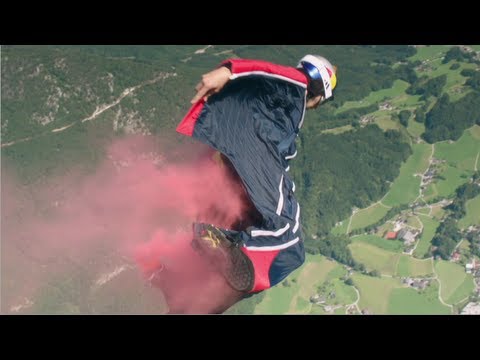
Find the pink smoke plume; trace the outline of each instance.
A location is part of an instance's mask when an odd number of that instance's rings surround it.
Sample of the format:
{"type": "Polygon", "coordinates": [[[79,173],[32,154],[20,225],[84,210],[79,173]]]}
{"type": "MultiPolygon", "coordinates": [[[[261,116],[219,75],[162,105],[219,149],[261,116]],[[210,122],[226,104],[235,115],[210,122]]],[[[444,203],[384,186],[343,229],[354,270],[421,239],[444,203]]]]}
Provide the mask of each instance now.
{"type": "Polygon", "coordinates": [[[24,298],[33,303],[40,290],[48,288],[52,277],[67,273],[73,264],[88,273],[91,279],[98,277],[98,272],[109,267],[108,254],[116,254],[131,261],[143,275],[146,282],[154,271],[168,271],[171,276],[159,286],[163,288],[171,312],[206,313],[216,310],[212,299],[231,296],[231,291],[222,277],[211,270],[204,260],[190,248],[192,223],[196,221],[212,223],[227,228],[240,219],[247,209],[243,187],[230,176],[225,168],[212,160],[212,150],[200,145],[190,148],[188,155],[173,149],[160,150],[146,137],[135,136],[117,141],[109,147],[106,158],[91,175],[79,176],[73,171],[61,178],[50,179],[48,186],[36,186],[35,190],[20,186],[11,175],[3,174],[2,189],[2,312],[13,312],[14,304],[24,298]],[[170,161],[174,152],[181,160],[170,161]]]}

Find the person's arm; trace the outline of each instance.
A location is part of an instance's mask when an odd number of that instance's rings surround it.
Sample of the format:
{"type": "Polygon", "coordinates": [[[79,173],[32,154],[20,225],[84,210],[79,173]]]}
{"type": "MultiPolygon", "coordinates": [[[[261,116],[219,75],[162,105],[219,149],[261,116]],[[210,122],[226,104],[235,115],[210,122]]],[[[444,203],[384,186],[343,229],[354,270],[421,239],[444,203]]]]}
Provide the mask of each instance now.
{"type": "Polygon", "coordinates": [[[211,95],[218,92],[223,88],[230,78],[232,74],[228,67],[224,66],[220,66],[220,67],[210,72],[203,75],[201,80],[194,89],[198,92],[191,101],[193,105],[203,97],[205,101],[211,95]]]}
{"type": "Polygon", "coordinates": [[[202,76],[202,80],[198,83],[195,89],[197,92],[190,103],[194,104],[204,97],[204,101],[211,95],[220,91],[226,84],[230,80],[245,76],[254,75],[262,75],[276,77],[302,84],[306,87],[307,81],[306,76],[295,68],[276,64],[267,61],[244,59],[228,59],[221,63],[220,67],[202,76]]]}

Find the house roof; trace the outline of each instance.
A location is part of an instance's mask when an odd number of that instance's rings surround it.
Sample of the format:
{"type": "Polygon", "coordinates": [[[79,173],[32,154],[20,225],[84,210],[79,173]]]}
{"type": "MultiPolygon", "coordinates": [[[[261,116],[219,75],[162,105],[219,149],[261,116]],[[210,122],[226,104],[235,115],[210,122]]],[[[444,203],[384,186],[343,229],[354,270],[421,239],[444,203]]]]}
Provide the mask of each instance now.
{"type": "Polygon", "coordinates": [[[391,231],[387,232],[387,236],[386,234],[387,239],[395,239],[397,236],[397,232],[391,231]]]}

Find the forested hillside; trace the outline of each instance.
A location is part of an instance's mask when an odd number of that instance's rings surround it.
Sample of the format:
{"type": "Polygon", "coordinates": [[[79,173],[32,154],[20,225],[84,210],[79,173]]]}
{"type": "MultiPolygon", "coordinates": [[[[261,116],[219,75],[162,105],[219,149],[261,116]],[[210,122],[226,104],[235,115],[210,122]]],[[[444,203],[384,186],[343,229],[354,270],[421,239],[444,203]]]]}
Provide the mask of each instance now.
{"type": "MultiPolygon", "coordinates": [[[[273,292],[251,297],[231,309],[231,313],[261,313],[277,302],[279,294],[282,299],[294,294],[291,303],[281,303],[273,312],[316,313],[308,295],[334,292],[339,296],[326,301],[329,306],[345,306],[343,313],[367,308],[378,313],[414,313],[420,309],[434,313],[448,313],[468,296],[472,283],[470,276],[450,282],[448,260],[455,251],[461,252],[464,264],[472,254],[480,254],[477,230],[470,230],[479,224],[478,175],[480,148],[480,98],[480,46],[277,45],[71,46],[2,46],[1,73],[1,116],[2,174],[14,174],[31,194],[40,213],[44,207],[35,196],[36,187],[59,175],[75,173],[79,177],[93,172],[105,158],[105,147],[114,140],[133,134],[147,136],[172,148],[190,145],[192,140],[176,133],[175,128],[189,108],[194,89],[201,76],[227,58],[255,58],[293,66],[307,53],[323,55],[338,67],[338,83],[334,100],[308,113],[297,141],[298,156],[292,160],[290,173],[296,184],[308,254],[307,264],[273,292]],[[421,293],[407,292],[395,277],[422,276],[432,278],[435,271],[451,288],[442,285],[443,296],[436,283],[421,293]],[[414,245],[404,245],[399,239],[386,241],[383,237],[398,223],[407,224],[420,240],[414,245]],[[436,264],[423,259],[437,255],[436,264]],[[372,296],[379,288],[386,293],[372,296]]],[[[59,293],[42,290],[49,303],[32,309],[64,312],[65,292],[69,293],[68,302],[89,303],[83,291],[86,281],[79,266],[78,273],[62,280],[59,293]]],[[[460,265],[454,264],[455,271],[463,276],[460,265]]]]}

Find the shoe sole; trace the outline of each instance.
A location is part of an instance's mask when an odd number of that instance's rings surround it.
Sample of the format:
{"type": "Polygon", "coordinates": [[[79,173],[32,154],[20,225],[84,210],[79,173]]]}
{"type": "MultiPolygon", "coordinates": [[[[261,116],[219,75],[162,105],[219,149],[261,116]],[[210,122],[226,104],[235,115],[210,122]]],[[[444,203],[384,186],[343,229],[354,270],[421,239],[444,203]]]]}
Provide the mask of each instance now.
{"type": "Polygon", "coordinates": [[[240,248],[229,241],[221,231],[212,226],[205,226],[206,234],[195,236],[191,244],[194,250],[207,259],[214,269],[220,273],[227,281],[232,288],[241,292],[248,292],[253,288],[254,282],[254,269],[251,260],[242,252],[240,248]]]}

